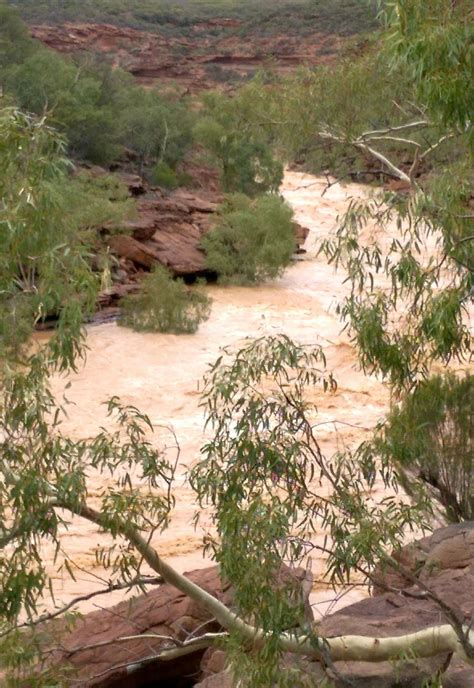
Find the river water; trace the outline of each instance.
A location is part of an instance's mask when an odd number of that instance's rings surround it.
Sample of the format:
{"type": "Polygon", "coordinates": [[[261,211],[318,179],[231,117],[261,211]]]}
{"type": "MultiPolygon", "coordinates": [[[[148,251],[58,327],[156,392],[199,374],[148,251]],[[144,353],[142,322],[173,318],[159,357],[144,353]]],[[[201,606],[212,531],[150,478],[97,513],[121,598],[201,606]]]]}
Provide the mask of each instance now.
{"type": "MultiPolygon", "coordinates": [[[[338,383],[337,392],[318,397],[321,446],[328,456],[340,447],[356,445],[384,413],[388,403],[388,392],[380,382],[358,371],[354,352],[341,328],[335,307],[346,291],[342,273],[336,273],[316,251],[318,241],[334,229],[337,216],[344,211],[350,196],[360,197],[366,194],[364,187],[352,184],[342,187],[336,183],[323,194],[327,181],[297,172],[287,172],[282,192],[295,211],[296,220],[310,231],[305,247],[307,251],[277,280],[253,288],[207,286],[213,301],[212,314],[195,335],[183,336],[136,333],[112,323],[89,327],[87,341],[89,350],[85,366],[75,375],[53,380],[54,391],[60,396],[67,382],[73,382],[66,395],[73,403],[62,430],[76,438],[92,436],[108,423],[103,401],[117,394],[125,404],[133,404],[149,415],[155,425],[173,425],[181,447],[177,482],[175,487],[176,505],[170,528],[154,542],[161,554],[181,572],[210,565],[201,555],[202,532],[193,530],[192,519],[196,507],[192,492],[185,482],[186,469],[198,458],[203,439],[203,415],[199,405],[198,385],[208,365],[217,358],[222,347],[243,345],[248,337],[285,333],[299,342],[321,344],[338,383]]],[[[108,541],[88,523],[74,519],[63,536],[63,544],[76,566],[76,584],[65,574],[56,576],[57,604],[98,588],[104,573],[96,562],[96,549],[108,541]]],[[[326,585],[321,579],[325,562],[317,559],[312,563],[315,582],[311,599],[324,610],[329,596],[326,585]]],[[[102,598],[96,598],[81,606],[84,612],[116,602],[124,595],[116,593],[102,598]]],[[[102,476],[91,475],[91,493],[97,497],[108,480],[102,476]]],[[[356,588],[343,599],[345,603],[358,599],[366,593],[356,588]]],[[[165,437],[159,428],[153,440],[160,444],[165,437]]],[[[45,548],[44,557],[52,562],[53,552],[45,548]]]]}

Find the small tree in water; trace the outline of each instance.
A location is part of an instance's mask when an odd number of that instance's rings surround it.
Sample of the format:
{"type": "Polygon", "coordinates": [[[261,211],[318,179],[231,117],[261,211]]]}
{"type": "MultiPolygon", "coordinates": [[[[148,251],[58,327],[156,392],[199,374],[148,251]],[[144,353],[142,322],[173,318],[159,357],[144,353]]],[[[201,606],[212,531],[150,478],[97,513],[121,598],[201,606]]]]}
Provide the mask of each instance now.
{"type": "Polygon", "coordinates": [[[253,200],[241,194],[236,194],[228,197],[225,203],[221,206],[218,219],[215,226],[203,239],[202,246],[206,253],[206,264],[209,270],[217,272],[222,282],[238,284],[250,284],[277,277],[289,263],[296,248],[291,209],[278,196],[270,195],[261,196],[253,200]]]}
{"type": "Polygon", "coordinates": [[[174,280],[167,269],[159,264],[142,280],[140,293],[126,296],[122,302],[122,312],[118,323],[138,331],[157,332],[179,334],[193,334],[198,328],[200,323],[208,318],[210,314],[210,299],[204,292],[186,287],[183,280],[174,280]]]}

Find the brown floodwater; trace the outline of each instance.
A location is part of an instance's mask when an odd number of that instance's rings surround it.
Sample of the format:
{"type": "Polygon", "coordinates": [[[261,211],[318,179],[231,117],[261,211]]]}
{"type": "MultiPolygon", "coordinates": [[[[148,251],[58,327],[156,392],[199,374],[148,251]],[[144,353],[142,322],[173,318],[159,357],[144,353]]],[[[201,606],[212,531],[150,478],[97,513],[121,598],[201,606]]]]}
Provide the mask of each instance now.
{"type": "MultiPolygon", "coordinates": [[[[213,285],[206,288],[213,300],[212,314],[195,335],[141,334],[110,323],[88,327],[87,342],[89,348],[86,363],[77,374],[53,380],[54,391],[60,396],[67,382],[73,383],[66,396],[73,402],[62,429],[75,438],[92,436],[109,423],[103,401],[116,394],[124,403],[138,406],[158,426],[173,426],[181,447],[177,480],[175,485],[176,505],[169,529],[155,538],[154,543],[163,557],[179,570],[184,571],[209,565],[202,555],[203,530],[195,530],[192,521],[196,508],[193,492],[186,483],[186,471],[197,459],[204,439],[202,410],[199,406],[198,385],[209,364],[215,361],[222,347],[242,345],[249,337],[283,333],[303,343],[319,344],[324,348],[329,370],[333,371],[338,383],[337,391],[317,397],[319,432],[322,448],[329,455],[340,447],[356,445],[384,413],[389,400],[388,391],[378,380],[357,370],[356,357],[335,311],[336,305],[346,291],[342,273],[336,273],[316,251],[318,241],[334,230],[337,216],[343,212],[350,196],[362,197],[367,193],[363,186],[334,184],[323,196],[325,180],[294,172],[287,172],[282,192],[295,211],[297,221],[311,230],[305,246],[307,253],[298,257],[281,278],[256,287],[224,287],[213,285]]],[[[90,524],[73,518],[62,538],[63,546],[76,566],[76,583],[65,572],[55,576],[56,604],[67,602],[74,597],[96,589],[107,576],[96,562],[96,550],[109,541],[90,524]]],[[[332,596],[322,578],[325,562],[316,556],[311,564],[315,580],[312,598],[321,611],[328,606],[324,602],[332,596]]],[[[124,597],[122,592],[82,604],[81,611],[109,605],[124,597]]],[[[90,475],[91,495],[97,497],[107,482],[107,476],[90,475]]],[[[356,587],[339,604],[360,599],[366,592],[356,587]]],[[[159,428],[151,440],[160,446],[165,439],[164,431],[159,428]]],[[[44,558],[52,562],[53,551],[45,547],[44,558]]],[[[51,599],[45,604],[51,609],[51,599]]]]}

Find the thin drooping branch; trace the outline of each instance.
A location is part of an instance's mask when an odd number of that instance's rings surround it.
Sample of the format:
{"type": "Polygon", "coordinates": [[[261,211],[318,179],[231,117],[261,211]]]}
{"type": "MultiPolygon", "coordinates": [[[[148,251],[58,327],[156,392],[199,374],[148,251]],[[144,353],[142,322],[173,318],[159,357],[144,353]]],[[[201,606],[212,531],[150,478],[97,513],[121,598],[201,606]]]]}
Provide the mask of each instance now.
{"type": "Polygon", "coordinates": [[[456,634],[459,642],[463,648],[463,653],[472,660],[474,660],[474,644],[471,636],[472,634],[470,628],[463,625],[455,611],[434,592],[408,568],[402,564],[393,557],[385,555],[386,562],[395,570],[399,572],[413,584],[417,586],[423,590],[428,598],[432,600],[442,611],[456,634]]]}
{"type": "Polygon", "coordinates": [[[82,602],[91,600],[96,597],[108,594],[116,591],[127,590],[135,586],[158,585],[165,583],[162,577],[157,576],[153,577],[138,577],[132,581],[114,584],[110,584],[107,588],[94,591],[90,593],[75,597],[71,601],[53,612],[46,613],[31,621],[27,621],[7,629],[0,634],[0,639],[15,631],[27,628],[31,628],[41,624],[46,623],[62,615],[82,602]]]}

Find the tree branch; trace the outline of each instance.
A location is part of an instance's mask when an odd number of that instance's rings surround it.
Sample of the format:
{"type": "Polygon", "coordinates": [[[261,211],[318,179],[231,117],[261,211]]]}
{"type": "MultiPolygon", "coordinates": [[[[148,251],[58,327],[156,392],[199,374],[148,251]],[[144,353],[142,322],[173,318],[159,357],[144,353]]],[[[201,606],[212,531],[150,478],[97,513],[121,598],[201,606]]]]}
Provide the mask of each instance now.
{"type": "Polygon", "coordinates": [[[394,176],[412,186],[413,186],[413,180],[402,170],[395,165],[384,155],[365,143],[368,135],[362,135],[356,139],[352,139],[346,140],[328,131],[322,131],[318,134],[323,138],[333,140],[339,143],[345,143],[353,146],[368,153],[387,166],[394,176]]]}
{"type": "Polygon", "coordinates": [[[367,131],[363,133],[359,136],[359,139],[363,139],[372,138],[375,136],[389,134],[395,132],[407,130],[411,130],[431,126],[431,121],[424,119],[422,120],[418,120],[413,122],[386,128],[377,130],[367,131]]]}
{"type": "Polygon", "coordinates": [[[0,633],[0,639],[14,631],[26,628],[31,628],[43,623],[46,623],[64,614],[79,603],[116,591],[129,589],[135,586],[144,585],[159,585],[165,583],[161,577],[156,576],[154,577],[138,577],[137,579],[124,583],[111,584],[108,588],[99,590],[76,597],[67,604],[53,612],[43,614],[36,619],[19,624],[0,633]]]}
{"type": "Polygon", "coordinates": [[[456,135],[454,132],[452,132],[448,134],[441,137],[437,142],[432,145],[427,149],[420,155],[420,160],[422,160],[429,154],[436,149],[445,141],[452,138],[456,135]]]}
{"type": "Polygon", "coordinates": [[[164,661],[168,661],[202,649],[220,644],[221,641],[228,638],[228,633],[222,632],[220,633],[208,633],[198,637],[183,641],[181,641],[171,636],[167,636],[151,633],[147,633],[121,637],[87,645],[78,646],[67,651],[68,658],[74,654],[93,649],[97,649],[115,644],[119,644],[131,642],[139,640],[147,640],[164,641],[170,644],[160,649],[150,657],[144,659],[161,659],[164,661]],[[179,652],[173,653],[174,649],[179,652]]]}

